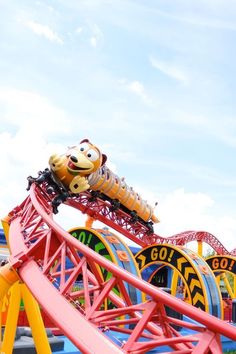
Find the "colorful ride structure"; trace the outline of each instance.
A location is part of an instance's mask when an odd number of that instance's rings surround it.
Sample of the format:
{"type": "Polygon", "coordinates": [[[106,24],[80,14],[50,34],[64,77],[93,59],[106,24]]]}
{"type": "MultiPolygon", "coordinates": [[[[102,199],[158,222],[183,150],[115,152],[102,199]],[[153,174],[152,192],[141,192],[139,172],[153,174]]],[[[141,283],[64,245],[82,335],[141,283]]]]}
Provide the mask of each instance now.
{"type": "MultiPolygon", "coordinates": [[[[12,349],[17,321],[16,313],[22,296],[25,302],[30,325],[38,354],[48,354],[51,350],[46,338],[37,303],[58,328],[67,336],[82,353],[109,354],[120,353],[134,354],[163,352],[180,354],[195,353],[222,353],[221,335],[236,342],[236,328],[222,320],[222,300],[213,272],[217,272],[218,277],[226,268],[226,261],[208,259],[207,263],[197,254],[183,246],[190,240],[197,240],[201,251],[202,242],[211,240],[214,249],[223,255],[223,246],[207,233],[198,233],[190,232],[166,238],[154,234],[152,224],[157,221],[152,208],[137,194],[103,164],[105,159],[97,148],[92,145],[92,153],[90,144],[86,139],[78,148],[74,148],[62,156],[54,156],[49,160],[52,168],[39,173],[37,178],[29,177],[29,195],[22,203],[12,210],[3,221],[4,230],[10,252],[9,263],[0,268],[0,305],[3,313],[3,302],[8,311],[1,351],[10,354],[12,349]],[[53,219],[61,203],[79,210],[89,216],[86,227],[75,228],[67,232],[53,219]],[[172,269],[171,295],[154,285],[154,278],[162,272],[167,265],[172,269]],[[98,220],[143,248],[134,256],[122,239],[106,228],[97,230],[92,228],[93,220],[98,220]],[[180,279],[185,288],[186,302],[175,297],[180,279]],[[143,280],[141,276],[149,266],[153,267],[148,280],[143,280]],[[98,161],[98,168],[94,172],[92,165],[94,161],[98,161]],[[79,163],[82,152],[83,166],[79,163]],[[175,312],[182,316],[173,316],[175,312]],[[8,296],[8,307],[5,300],[8,296]],[[92,164],[86,163],[87,158],[92,164]]],[[[234,267],[233,258],[227,264],[231,272],[234,267]]],[[[235,298],[235,290],[230,293],[235,298]]]]}

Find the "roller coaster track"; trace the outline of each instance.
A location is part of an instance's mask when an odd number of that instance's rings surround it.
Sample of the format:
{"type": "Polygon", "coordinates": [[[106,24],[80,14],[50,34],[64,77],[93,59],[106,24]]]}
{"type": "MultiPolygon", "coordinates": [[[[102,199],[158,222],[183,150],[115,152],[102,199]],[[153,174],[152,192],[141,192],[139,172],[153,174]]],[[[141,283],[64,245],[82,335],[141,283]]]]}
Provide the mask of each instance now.
{"type": "Polygon", "coordinates": [[[90,192],[86,192],[68,200],[67,204],[78,209],[94,218],[103,222],[124,235],[142,247],[148,246],[148,245],[164,243],[176,245],[184,245],[192,241],[201,241],[207,243],[215,250],[217,254],[227,254],[236,255],[236,249],[230,252],[226,249],[218,239],[211,233],[204,231],[187,231],[179,233],[170,237],[162,237],[154,233],[150,224],[148,223],[142,223],[139,221],[133,220],[132,216],[128,215],[120,209],[115,209],[107,202],[97,197],[92,196],[90,192]]]}
{"type": "MultiPolygon", "coordinates": [[[[9,215],[9,233],[10,263],[18,273],[47,314],[52,318],[54,322],[77,347],[83,353],[104,353],[108,354],[121,353],[141,354],[157,348],[163,348],[167,346],[172,353],[180,354],[195,353],[222,353],[220,334],[236,341],[236,329],[224,322],[163,292],[157,288],[115,265],[80,242],[65,231],[54,221],[51,203],[53,195],[49,195],[45,184],[40,185],[32,184],[29,195],[22,204],[15,208],[9,215]],[[146,294],[147,301],[140,303],[132,303],[125,286],[126,282],[146,294]],[[166,314],[166,305],[191,319],[192,321],[181,320],[170,317],[166,314]],[[111,273],[110,279],[104,280],[100,270],[101,266],[111,273]],[[191,331],[181,333],[176,331],[172,324],[180,326],[191,331]],[[114,308],[105,310],[104,305],[107,300],[112,301],[114,308]],[[83,283],[82,287],[78,289],[76,281],[79,276],[83,283]],[[116,286],[122,296],[117,296],[113,290],[116,286]]],[[[128,228],[123,234],[131,234],[130,239],[137,239],[140,246],[152,241],[153,236],[148,229],[143,226],[139,232],[139,225],[135,224],[128,226],[130,217],[119,211],[111,211],[107,203],[100,201],[99,210],[93,207],[95,202],[87,192],[77,198],[73,197],[67,200],[67,204],[79,209],[93,217],[101,219],[113,227],[117,222],[121,229],[128,228]],[[120,222],[123,214],[124,220],[120,222]]]]}
{"type": "Polygon", "coordinates": [[[218,254],[232,254],[233,251],[229,252],[217,238],[212,234],[208,232],[204,231],[186,231],[172,236],[168,238],[173,244],[178,245],[183,245],[192,241],[201,241],[206,243],[212,247],[216,252],[218,254]]]}
{"type": "Polygon", "coordinates": [[[230,252],[230,255],[235,256],[236,256],[236,248],[234,249],[230,252]]]}

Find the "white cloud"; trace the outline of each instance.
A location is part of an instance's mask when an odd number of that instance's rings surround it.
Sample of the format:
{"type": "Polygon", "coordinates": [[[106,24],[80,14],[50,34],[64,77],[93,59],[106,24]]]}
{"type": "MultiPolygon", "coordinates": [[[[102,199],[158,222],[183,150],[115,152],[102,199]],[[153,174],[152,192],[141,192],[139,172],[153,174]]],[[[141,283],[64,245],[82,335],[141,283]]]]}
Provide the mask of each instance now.
{"type": "MultiPolygon", "coordinates": [[[[210,28],[218,30],[223,30],[236,31],[236,26],[234,22],[232,21],[225,21],[211,16],[207,17],[193,15],[189,14],[188,16],[178,15],[172,15],[165,13],[161,13],[167,17],[169,17],[181,22],[193,25],[195,26],[204,27],[210,28]]],[[[213,3],[213,7],[215,10],[215,0],[213,3]]],[[[224,9],[219,9],[220,12],[224,9]]]]}
{"type": "Polygon", "coordinates": [[[0,110],[2,110],[1,116],[1,120],[11,124],[14,126],[33,132],[37,130],[45,135],[59,133],[69,134],[70,126],[65,112],[61,109],[55,106],[45,97],[35,92],[15,89],[10,87],[0,87],[0,110]]]}
{"type": "Polygon", "coordinates": [[[213,206],[214,202],[209,196],[203,193],[186,193],[184,189],[180,188],[165,196],[161,204],[160,211],[160,216],[161,220],[167,224],[171,225],[175,225],[174,227],[178,229],[171,232],[175,233],[181,231],[185,231],[179,229],[183,224],[184,221],[185,228],[189,229],[190,228],[198,227],[203,224],[199,223],[199,215],[201,215],[201,223],[203,215],[204,216],[207,209],[213,206]]]}
{"type": "Polygon", "coordinates": [[[160,71],[164,74],[171,78],[183,83],[185,85],[187,85],[189,82],[189,78],[184,71],[179,68],[176,66],[170,63],[164,62],[152,57],[150,57],[150,62],[152,66],[160,71]]]}
{"type": "Polygon", "coordinates": [[[174,191],[161,198],[160,202],[157,208],[158,213],[157,214],[161,222],[155,226],[155,230],[158,235],[167,237],[181,232],[190,230],[199,231],[205,231],[210,233],[217,237],[222,244],[230,251],[235,247],[233,240],[236,233],[236,221],[234,215],[227,215],[223,213],[220,215],[217,214],[214,207],[216,206],[215,202],[209,195],[202,193],[188,193],[182,188],[174,191]]]}
{"type": "Polygon", "coordinates": [[[89,43],[93,48],[97,48],[97,47],[102,45],[104,41],[104,35],[101,29],[96,23],[92,23],[91,21],[86,21],[86,24],[82,27],[83,26],[78,26],[75,30],[75,34],[78,36],[83,36],[89,43]]]}
{"type": "Polygon", "coordinates": [[[143,99],[141,100],[147,104],[151,104],[152,102],[152,100],[147,93],[145,89],[143,84],[139,81],[138,80],[130,81],[126,80],[128,79],[123,78],[118,81],[123,87],[132,93],[143,99]]]}
{"type": "Polygon", "coordinates": [[[96,48],[97,46],[98,41],[96,37],[91,37],[90,39],[90,43],[92,47],[96,48]]]}
{"type": "Polygon", "coordinates": [[[175,110],[172,115],[171,120],[190,127],[194,129],[194,130],[199,129],[199,131],[206,132],[211,136],[224,143],[224,144],[234,148],[236,147],[236,139],[235,135],[236,121],[234,116],[228,116],[224,115],[219,118],[216,113],[214,116],[205,114],[196,114],[190,111],[186,112],[178,110],[175,110]],[[223,120],[224,124],[221,124],[223,120]]]}
{"type": "Polygon", "coordinates": [[[83,28],[81,27],[77,27],[75,31],[76,34],[81,34],[83,30],[83,28]]]}
{"type": "Polygon", "coordinates": [[[63,40],[59,37],[57,33],[52,30],[49,26],[45,25],[32,21],[29,21],[24,24],[29,28],[35,33],[40,36],[44,37],[49,40],[49,41],[58,43],[59,44],[63,44],[63,40]]]}
{"type": "Polygon", "coordinates": [[[48,143],[42,135],[31,129],[26,129],[25,127],[18,130],[15,134],[6,132],[0,133],[0,164],[2,167],[0,177],[0,206],[1,216],[3,216],[9,212],[12,208],[21,203],[27,194],[26,190],[27,182],[27,176],[32,175],[36,177],[38,171],[48,167],[48,160],[50,155],[55,152],[62,151],[63,147],[58,143],[48,143]]]}
{"type": "Polygon", "coordinates": [[[3,214],[8,212],[10,208],[21,202],[26,193],[25,190],[27,183],[26,177],[31,174],[36,176],[38,171],[47,167],[49,157],[52,153],[64,151],[65,147],[61,143],[47,142],[58,134],[65,136],[70,132],[70,123],[64,111],[56,107],[46,98],[34,92],[19,90],[7,87],[0,87],[0,106],[1,122],[0,145],[0,165],[3,166],[0,176],[0,209],[3,214]]]}
{"type": "Polygon", "coordinates": [[[138,81],[134,81],[132,82],[128,85],[128,89],[136,94],[141,97],[144,101],[149,102],[150,100],[146,93],[145,94],[144,86],[138,81]]]}
{"type": "Polygon", "coordinates": [[[90,41],[91,46],[95,48],[99,45],[103,43],[104,39],[104,36],[102,31],[97,24],[92,24],[88,23],[90,30],[92,33],[92,34],[89,41],[90,41]]]}

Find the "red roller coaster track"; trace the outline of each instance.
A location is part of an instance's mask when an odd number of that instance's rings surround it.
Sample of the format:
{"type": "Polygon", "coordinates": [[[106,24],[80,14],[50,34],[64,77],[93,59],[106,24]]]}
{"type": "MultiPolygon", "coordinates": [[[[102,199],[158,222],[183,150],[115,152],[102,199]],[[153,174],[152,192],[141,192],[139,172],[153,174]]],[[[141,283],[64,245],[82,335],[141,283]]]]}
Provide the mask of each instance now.
{"type": "Polygon", "coordinates": [[[154,233],[147,223],[146,225],[138,221],[134,222],[131,216],[127,214],[120,209],[114,210],[111,207],[110,203],[99,198],[94,198],[89,192],[85,192],[78,195],[78,196],[71,198],[67,201],[67,204],[76,208],[96,219],[106,224],[127,237],[131,240],[143,247],[153,244],[166,243],[176,245],[184,245],[192,241],[201,241],[207,243],[215,250],[217,254],[227,254],[236,255],[236,249],[230,252],[229,252],[215,236],[210,233],[203,231],[187,231],[168,237],[162,237],[154,233]]]}
{"type": "MultiPolygon", "coordinates": [[[[54,221],[51,204],[53,196],[47,194],[45,183],[40,186],[33,184],[30,190],[30,194],[23,203],[14,209],[10,214],[9,248],[11,253],[10,262],[41,305],[54,322],[83,353],[128,353],[139,354],[147,352],[153,349],[168,346],[171,353],[181,354],[194,353],[222,353],[220,338],[221,334],[236,341],[236,329],[220,320],[205,313],[163,292],[155,287],[127,272],[88,248],[65,231],[54,221]],[[132,303],[125,286],[126,282],[146,294],[147,301],[139,304],[132,303]],[[193,321],[184,321],[170,317],[166,313],[165,305],[192,319],[193,321]],[[100,267],[105,268],[111,275],[110,279],[105,281],[100,271],[100,267]],[[191,331],[181,333],[172,328],[172,324],[181,326],[191,331]],[[108,300],[114,304],[114,308],[107,310],[106,305],[108,300]],[[76,281],[80,275],[83,285],[78,289],[76,281]],[[119,288],[120,298],[112,291],[115,287],[119,288]],[[125,342],[121,339],[126,335],[125,342]]],[[[92,200],[90,193],[84,193],[77,197],[69,198],[66,203],[102,221],[143,246],[155,242],[163,242],[163,239],[151,233],[147,226],[137,223],[133,223],[129,216],[121,211],[111,211],[109,203],[98,199],[92,200]]]]}
{"type": "Polygon", "coordinates": [[[173,244],[178,245],[183,245],[192,241],[201,241],[206,243],[212,247],[216,252],[218,254],[232,254],[233,251],[229,252],[216,237],[212,234],[208,232],[204,231],[186,231],[172,236],[168,238],[173,244]]]}

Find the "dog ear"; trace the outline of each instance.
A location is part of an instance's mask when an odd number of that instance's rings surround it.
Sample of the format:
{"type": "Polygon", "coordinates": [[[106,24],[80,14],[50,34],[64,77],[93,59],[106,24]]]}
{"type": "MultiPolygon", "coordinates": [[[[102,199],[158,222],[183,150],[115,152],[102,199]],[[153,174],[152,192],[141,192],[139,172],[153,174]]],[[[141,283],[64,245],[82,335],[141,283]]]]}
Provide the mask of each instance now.
{"type": "Polygon", "coordinates": [[[84,140],[80,141],[80,144],[85,142],[89,142],[89,139],[82,139],[84,140]]]}
{"type": "Polygon", "coordinates": [[[102,154],[102,164],[100,165],[104,165],[107,160],[107,156],[104,154],[102,154]]]}

